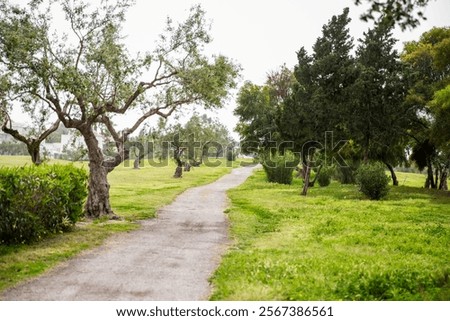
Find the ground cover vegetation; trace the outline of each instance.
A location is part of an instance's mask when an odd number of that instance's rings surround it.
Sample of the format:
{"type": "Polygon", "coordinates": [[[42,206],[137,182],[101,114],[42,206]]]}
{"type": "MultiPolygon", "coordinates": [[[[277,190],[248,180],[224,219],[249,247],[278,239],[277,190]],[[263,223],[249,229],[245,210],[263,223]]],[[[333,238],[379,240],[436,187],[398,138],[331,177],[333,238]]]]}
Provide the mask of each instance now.
{"type": "MultiPolygon", "coordinates": [[[[137,220],[146,219],[155,217],[157,209],[173,201],[176,196],[188,188],[209,183],[232,170],[227,165],[236,167],[240,162],[231,163],[222,158],[214,159],[217,166],[213,167],[202,166],[194,168],[191,172],[184,175],[182,179],[174,179],[172,175],[177,165],[171,159],[166,167],[158,167],[150,166],[146,160],[142,160],[141,169],[134,170],[132,164],[128,166],[119,166],[110,176],[112,186],[111,193],[115,211],[121,215],[122,220],[112,221],[104,218],[95,220],[82,218],[68,233],[49,233],[39,242],[34,242],[30,244],[8,245],[0,245],[0,291],[26,279],[40,274],[52,267],[83,251],[99,245],[108,237],[115,233],[126,233],[139,227],[137,220]]],[[[0,167],[17,167],[32,163],[29,157],[23,156],[0,156],[0,167]]],[[[88,164],[84,162],[75,162],[74,166],[88,169],[88,164]]],[[[72,164],[72,162],[54,160],[49,164],[72,164]]]]}
{"type": "MultiPolygon", "coordinates": [[[[263,163],[263,169],[241,186],[228,192],[233,204],[228,211],[234,244],[212,279],[215,289],[212,300],[448,300],[450,296],[448,247],[450,243],[448,172],[450,163],[448,125],[449,47],[450,28],[434,28],[423,34],[419,40],[406,43],[401,54],[396,49],[392,31],[396,21],[403,27],[415,26],[420,21],[413,15],[413,2],[401,2],[409,9],[405,12],[398,1],[374,2],[364,19],[376,21],[356,46],[349,33],[349,9],[333,17],[324,25],[311,54],[303,47],[297,52],[298,64],[291,70],[284,65],[277,71],[268,72],[266,84],[258,85],[248,82],[239,90],[235,114],[240,118],[236,129],[242,137],[242,151],[255,155],[263,163]],[[426,174],[396,173],[395,166],[412,166],[426,174]],[[288,161],[290,154],[295,154],[297,162],[297,178],[287,179],[295,165],[288,161]],[[274,162],[281,167],[277,172],[271,168],[274,162]],[[375,12],[384,13],[378,18],[373,17],[375,12]],[[321,187],[314,187],[317,179],[321,187]]],[[[427,0],[416,4],[424,6],[427,0]]]]}
{"type": "Polygon", "coordinates": [[[231,233],[233,244],[212,279],[215,290],[212,296],[214,300],[450,300],[449,260],[450,232],[450,199],[448,192],[422,188],[424,174],[399,173],[399,186],[391,186],[390,195],[379,201],[373,201],[359,192],[357,185],[342,185],[334,179],[329,186],[310,189],[308,197],[299,200],[298,191],[302,184],[301,179],[294,179],[292,185],[267,183],[264,171],[260,170],[244,184],[228,192],[232,204],[227,212],[231,222],[231,233]]]}

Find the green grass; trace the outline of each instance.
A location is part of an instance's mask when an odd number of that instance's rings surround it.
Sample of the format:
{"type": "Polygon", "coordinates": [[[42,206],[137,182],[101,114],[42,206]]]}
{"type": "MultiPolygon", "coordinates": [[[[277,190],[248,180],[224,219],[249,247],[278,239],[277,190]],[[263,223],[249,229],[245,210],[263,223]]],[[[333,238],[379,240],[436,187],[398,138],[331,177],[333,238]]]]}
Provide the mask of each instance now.
{"type": "MultiPolygon", "coordinates": [[[[125,220],[120,221],[110,221],[100,220],[79,222],[72,232],[53,236],[35,244],[11,246],[0,245],[0,291],[12,286],[19,282],[38,275],[59,263],[83,251],[99,245],[109,236],[115,233],[125,233],[139,227],[135,220],[155,217],[157,209],[171,202],[180,193],[190,187],[201,185],[214,181],[232,170],[226,166],[226,162],[222,160],[222,166],[193,168],[190,172],[184,173],[182,179],[176,179],[172,177],[176,167],[169,161],[169,166],[160,168],[145,166],[139,170],[135,170],[131,167],[120,166],[110,173],[108,177],[111,187],[110,192],[113,210],[125,220]]],[[[29,157],[23,156],[0,156],[0,166],[20,166],[31,163],[29,157]]],[[[78,165],[87,168],[87,163],[77,163],[78,165]]],[[[65,161],[51,161],[58,163],[70,163],[65,161]]],[[[237,167],[240,162],[234,162],[232,166],[237,167]]]]}
{"type": "MultiPolygon", "coordinates": [[[[113,210],[128,220],[136,220],[150,218],[154,217],[157,209],[166,204],[170,203],[180,192],[185,190],[190,187],[206,184],[229,172],[231,168],[226,166],[212,167],[200,166],[202,167],[193,167],[190,172],[183,172],[183,179],[176,179],[172,178],[175,170],[175,166],[173,162],[169,161],[169,166],[157,168],[146,165],[139,170],[135,170],[130,167],[118,166],[109,176],[109,181],[111,185],[111,197],[113,210]]],[[[233,165],[237,166],[238,162],[234,162],[233,165]]]]}
{"type": "Polygon", "coordinates": [[[450,300],[450,193],[423,189],[424,175],[399,172],[400,187],[392,187],[387,199],[379,201],[368,201],[353,185],[341,185],[336,182],[327,187],[313,187],[307,197],[300,196],[301,182],[297,178],[291,186],[267,183],[263,172],[259,171],[239,187],[228,192],[233,204],[228,210],[234,244],[211,280],[215,288],[212,300],[450,300]]]}

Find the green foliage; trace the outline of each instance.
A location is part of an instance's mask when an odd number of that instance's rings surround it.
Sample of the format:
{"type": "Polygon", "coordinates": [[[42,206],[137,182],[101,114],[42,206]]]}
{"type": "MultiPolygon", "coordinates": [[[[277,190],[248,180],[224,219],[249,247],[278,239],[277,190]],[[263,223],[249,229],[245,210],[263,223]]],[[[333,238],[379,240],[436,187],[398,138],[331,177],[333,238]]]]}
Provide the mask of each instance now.
{"type": "Polygon", "coordinates": [[[66,231],[83,215],[83,205],[87,192],[86,187],[87,175],[85,170],[71,166],[63,166],[59,165],[47,166],[43,165],[39,167],[31,166],[0,169],[0,243],[10,244],[15,243],[25,243],[35,241],[49,234],[66,231]]]}
{"type": "Polygon", "coordinates": [[[338,167],[338,168],[335,174],[335,178],[342,184],[356,184],[355,169],[351,166],[347,167],[338,167]]]}
{"type": "Polygon", "coordinates": [[[388,176],[385,173],[385,166],[381,163],[375,162],[361,165],[357,171],[356,176],[356,180],[359,186],[361,192],[362,192],[372,200],[378,200],[384,197],[388,194],[389,189],[388,184],[390,180],[388,176]]]}
{"type": "Polygon", "coordinates": [[[272,103],[271,96],[271,89],[267,86],[259,86],[247,81],[239,91],[237,99],[237,106],[233,113],[240,118],[235,130],[240,134],[242,141],[242,146],[244,154],[252,154],[260,147],[264,149],[270,146],[274,139],[277,132],[276,117],[277,107],[272,103]]]}
{"type": "Polygon", "coordinates": [[[261,155],[262,164],[267,177],[268,182],[275,183],[291,185],[293,178],[293,172],[299,160],[295,158],[294,154],[290,152],[287,152],[283,155],[278,154],[280,153],[272,154],[266,153],[261,155]]]}
{"type": "Polygon", "coordinates": [[[317,179],[319,186],[324,187],[330,185],[332,176],[333,175],[335,171],[334,167],[322,167],[320,171],[317,179]]]}
{"type": "Polygon", "coordinates": [[[348,8],[346,8],[341,15],[333,16],[322,29],[322,34],[317,40],[313,47],[314,52],[311,56],[303,46],[297,54],[298,63],[295,67],[294,74],[297,82],[293,87],[292,94],[286,101],[280,117],[281,127],[281,133],[284,140],[293,141],[297,149],[303,146],[307,142],[322,140],[326,131],[332,131],[336,139],[348,137],[343,128],[349,127],[345,124],[352,117],[349,113],[350,100],[354,95],[352,87],[356,77],[353,57],[349,54],[353,46],[353,40],[350,35],[348,27],[350,21],[348,8]]]}
{"type": "MultiPolygon", "coordinates": [[[[426,7],[430,0],[387,0],[381,1],[367,0],[364,2],[370,2],[370,7],[361,16],[362,21],[376,20],[380,18],[373,14],[379,15],[388,19],[394,23],[398,23],[402,30],[409,28],[415,28],[420,24],[420,20],[426,20],[423,8],[426,7]]],[[[360,5],[364,0],[354,0],[355,5],[360,5]]]]}
{"type": "Polygon", "coordinates": [[[409,138],[403,133],[411,131],[412,124],[417,121],[417,106],[410,106],[403,103],[408,90],[408,78],[404,74],[405,65],[399,60],[399,56],[394,47],[397,40],[393,38],[392,33],[394,27],[393,22],[383,18],[371,29],[366,32],[358,47],[356,54],[359,75],[353,87],[354,93],[354,105],[351,120],[347,125],[351,130],[352,138],[361,148],[362,157],[366,160],[378,160],[390,163],[395,166],[405,160],[404,150],[409,138]]]}
{"type": "MultiPolygon", "coordinates": [[[[441,176],[441,181],[447,176],[450,165],[450,137],[448,129],[450,116],[450,110],[448,106],[450,75],[450,28],[446,27],[440,28],[435,27],[421,35],[420,40],[405,43],[404,49],[401,58],[409,68],[412,87],[405,102],[410,106],[419,106],[421,112],[417,115],[421,118],[415,123],[419,124],[412,133],[414,140],[412,157],[416,162],[419,168],[427,167],[428,176],[425,187],[438,188],[438,183],[434,181],[433,174],[437,170],[437,177],[441,176]]],[[[445,185],[439,185],[439,188],[445,189],[445,185]]]]}

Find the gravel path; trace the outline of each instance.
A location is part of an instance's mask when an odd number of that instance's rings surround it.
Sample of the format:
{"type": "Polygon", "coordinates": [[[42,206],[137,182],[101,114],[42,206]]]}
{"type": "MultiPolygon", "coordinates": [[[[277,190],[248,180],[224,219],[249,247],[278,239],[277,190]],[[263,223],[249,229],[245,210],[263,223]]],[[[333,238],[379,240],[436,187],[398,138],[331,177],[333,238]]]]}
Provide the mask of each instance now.
{"type": "Polygon", "coordinates": [[[3,293],[0,297],[4,300],[167,300],[207,300],[211,290],[208,279],[216,268],[228,242],[227,232],[228,228],[226,217],[223,212],[227,206],[226,190],[239,185],[252,173],[253,167],[236,168],[231,173],[208,185],[189,189],[176,198],[175,202],[159,210],[157,219],[143,221],[140,230],[112,237],[103,245],[66,262],[42,276],[22,284],[3,293]]]}

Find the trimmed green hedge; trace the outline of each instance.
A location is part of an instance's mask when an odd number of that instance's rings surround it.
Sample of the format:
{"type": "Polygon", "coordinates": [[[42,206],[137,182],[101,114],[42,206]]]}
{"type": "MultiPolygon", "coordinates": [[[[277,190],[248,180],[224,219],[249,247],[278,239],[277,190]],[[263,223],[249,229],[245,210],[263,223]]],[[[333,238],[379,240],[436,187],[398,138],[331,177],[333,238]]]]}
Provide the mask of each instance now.
{"type": "Polygon", "coordinates": [[[39,240],[49,234],[62,232],[66,231],[76,223],[83,214],[83,207],[87,192],[87,171],[70,165],[55,165],[51,166],[41,165],[42,166],[8,167],[0,168],[0,243],[9,244],[27,243],[39,240]]]}

